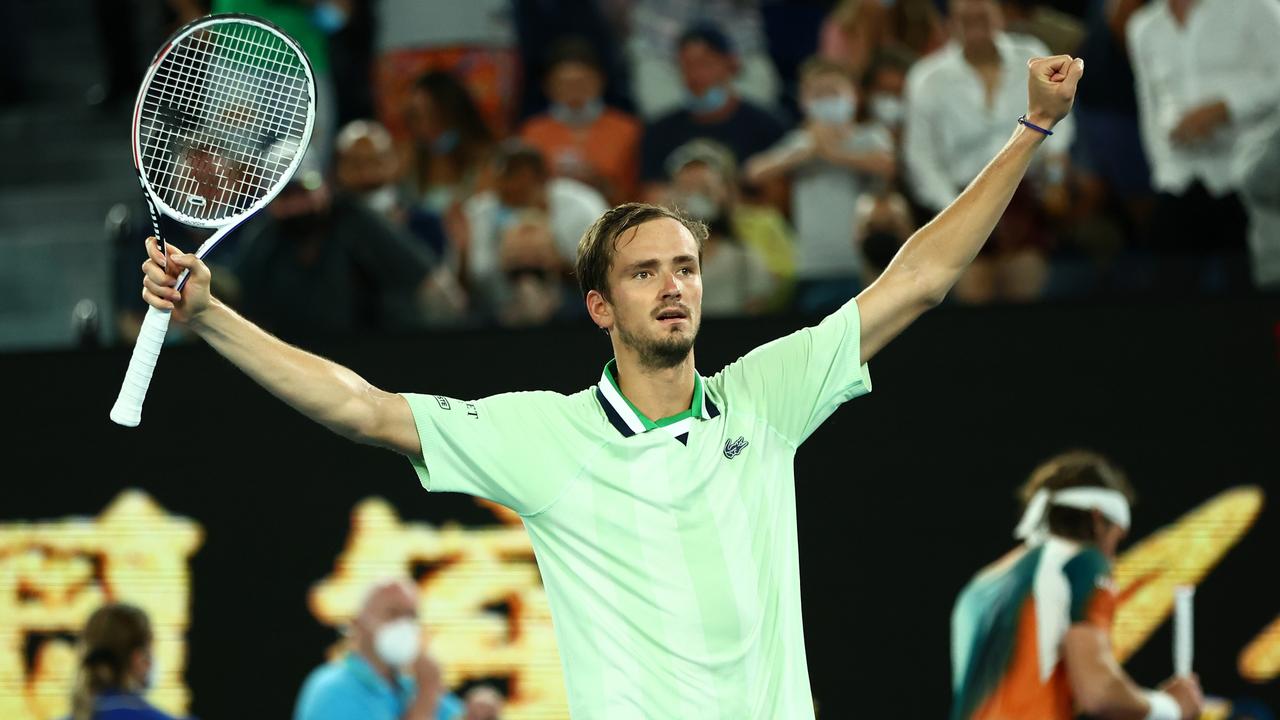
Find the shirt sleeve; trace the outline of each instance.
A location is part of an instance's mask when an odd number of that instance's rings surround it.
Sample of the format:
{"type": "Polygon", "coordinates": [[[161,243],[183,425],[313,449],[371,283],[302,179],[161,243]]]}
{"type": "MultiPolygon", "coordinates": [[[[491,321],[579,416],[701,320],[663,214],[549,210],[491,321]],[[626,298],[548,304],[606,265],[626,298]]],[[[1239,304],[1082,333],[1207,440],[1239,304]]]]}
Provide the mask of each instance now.
{"type": "Polygon", "coordinates": [[[357,696],[330,682],[323,682],[322,678],[313,673],[308,679],[297,701],[292,720],[344,720],[348,718],[365,716],[369,709],[357,696]]]}
{"type": "Polygon", "coordinates": [[[1127,44],[1129,49],[1131,66],[1135,81],[1135,90],[1138,108],[1140,140],[1148,161],[1151,167],[1152,183],[1157,189],[1164,189],[1172,185],[1172,178],[1168,178],[1171,152],[1167,132],[1162,129],[1157,112],[1158,103],[1147,63],[1154,60],[1146,50],[1143,33],[1144,13],[1140,10],[1130,18],[1126,28],[1127,44]]]}
{"type": "Polygon", "coordinates": [[[1079,553],[1062,567],[1066,577],[1070,594],[1070,624],[1086,623],[1110,632],[1114,618],[1117,603],[1109,563],[1097,549],[1089,548],[1079,553]]]}
{"type": "Polygon", "coordinates": [[[860,318],[856,300],[851,300],[816,326],[803,329],[759,347],[725,368],[719,376],[726,403],[744,403],[754,406],[756,412],[796,448],[843,403],[872,391],[868,365],[860,363],[860,318]]]}
{"type": "Polygon", "coordinates": [[[523,515],[533,514],[554,501],[569,478],[560,459],[574,455],[561,445],[566,434],[555,432],[553,419],[562,411],[557,405],[567,399],[553,392],[521,392],[497,395],[473,401],[466,401],[439,395],[404,394],[415,420],[423,455],[409,458],[424,488],[432,492],[460,492],[496,502],[523,515]]]}

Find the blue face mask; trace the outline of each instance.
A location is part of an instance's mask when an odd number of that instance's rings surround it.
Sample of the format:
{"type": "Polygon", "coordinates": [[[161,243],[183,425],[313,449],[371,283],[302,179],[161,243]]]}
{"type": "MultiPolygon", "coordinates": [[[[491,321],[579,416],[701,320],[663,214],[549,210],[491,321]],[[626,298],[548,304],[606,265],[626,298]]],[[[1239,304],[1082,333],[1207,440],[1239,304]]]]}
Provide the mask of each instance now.
{"type": "Polygon", "coordinates": [[[326,34],[334,34],[343,28],[347,22],[347,14],[339,5],[331,0],[323,0],[312,6],[311,19],[314,25],[326,34]]]}
{"type": "Polygon", "coordinates": [[[687,101],[688,110],[696,114],[711,114],[723,109],[729,100],[729,92],[722,86],[714,86],[700,96],[690,95],[687,101]]]}
{"type": "Polygon", "coordinates": [[[553,103],[549,109],[549,115],[555,120],[566,125],[577,127],[583,127],[593,124],[603,113],[604,105],[601,99],[597,98],[586,103],[577,110],[561,103],[553,103]]]}
{"type": "Polygon", "coordinates": [[[456,148],[460,140],[458,132],[453,128],[442,133],[431,141],[431,149],[433,154],[442,155],[448,154],[456,148]]]}
{"type": "Polygon", "coordinates": [[[505,231],[515,220],[518,213],[517,210],[499,202],[494,214],[494,231],[496,236],[500,237],[505,231]]]}

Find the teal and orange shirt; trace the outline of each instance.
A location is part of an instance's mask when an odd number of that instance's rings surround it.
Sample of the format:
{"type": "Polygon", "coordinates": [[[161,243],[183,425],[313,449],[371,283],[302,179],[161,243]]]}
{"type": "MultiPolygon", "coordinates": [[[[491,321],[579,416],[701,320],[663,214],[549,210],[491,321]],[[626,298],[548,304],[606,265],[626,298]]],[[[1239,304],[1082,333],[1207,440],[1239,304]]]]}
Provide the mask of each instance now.
{"type": "Polygon", "coordinates": [[[1020,547],[978,573],[959,594],[952,616],[953,720],[1013,720],[1018,719],[1069,720],[1075,716],[1070,687],[1061,653],[1062,640],[1070,626],[1079,623],[1090,623],[1110,633],[1116,605],[1108,561],[1096,548],[1052,537],[1042,544],[1020,547]]]}

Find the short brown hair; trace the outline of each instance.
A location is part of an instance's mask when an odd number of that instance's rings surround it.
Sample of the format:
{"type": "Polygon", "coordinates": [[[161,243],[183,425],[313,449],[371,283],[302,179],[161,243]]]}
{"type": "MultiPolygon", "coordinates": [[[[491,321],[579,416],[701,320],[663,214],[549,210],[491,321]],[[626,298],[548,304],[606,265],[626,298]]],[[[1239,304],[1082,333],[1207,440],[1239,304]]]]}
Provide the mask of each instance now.
{"type": "MultiPolygon", "coordinates": [[[[1020,490],[1019,495],[1024,507],[1039,490],[1045,489],[1051,492],[1076,487],[1100,487],[1121,492],[1131,505],[1136,501],[1135,492],[1124,472],[1110,460],[1098,453],[1082,450],[1074,450],[1057,455],[1044,462],[1035,469],[1020,490]]],[[[1095,541],[1091,511],[1067,507],[1050,505],[1047,514],[1050,534],[1082,542],[1095,541]]]]}
{"type": "Polygon", "coordinates": [[[670,218],[682,224],[693,236],[697,245],[699,260],[701,262],[702,247],[709,234],[705,224],[684,216],[677,210],[646,203],[625,203],[605,212],[584,234],[579,242],[575,272],[582,295],[586,297],[591,290],[595,290],[609,300],[608,277],[617,247],[617,241],[625,231],[650,221],[662,218],[670,218]]]}

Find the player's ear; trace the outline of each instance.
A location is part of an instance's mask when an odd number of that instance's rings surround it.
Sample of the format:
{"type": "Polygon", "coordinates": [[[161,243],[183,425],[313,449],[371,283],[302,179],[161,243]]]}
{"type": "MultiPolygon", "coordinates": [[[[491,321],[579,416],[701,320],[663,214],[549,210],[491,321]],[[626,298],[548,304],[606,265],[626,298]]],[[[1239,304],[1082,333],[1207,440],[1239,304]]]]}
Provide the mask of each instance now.
{"type": "Polygon", "coordinates": [[[593,322],[599,327],[607,332],[612,328],[614,320],[612,306],[602,293],[594,289],[587,292],[585,300],[588,312],[593,322]]]}

